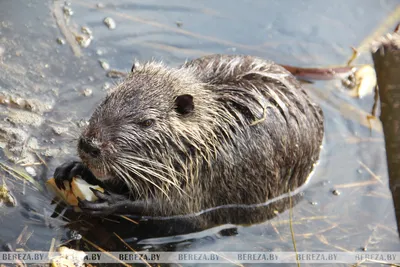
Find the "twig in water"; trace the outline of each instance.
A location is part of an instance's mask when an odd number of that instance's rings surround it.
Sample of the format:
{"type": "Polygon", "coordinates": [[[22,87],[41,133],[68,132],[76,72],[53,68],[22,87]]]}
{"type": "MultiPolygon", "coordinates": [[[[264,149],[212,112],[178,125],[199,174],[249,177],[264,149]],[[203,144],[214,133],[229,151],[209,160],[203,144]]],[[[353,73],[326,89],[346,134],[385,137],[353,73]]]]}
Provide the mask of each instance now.
{"type": "Polygon", "coordinates": [[[120,217],[133,223],[138,225],[139,223],[136,221],[126,216],[122,215],[120,215],[120,217]]]}
{"type": "Polygon", "coordinates": [[[291,192],[289,189],[289,223],[291,234],[293,245],[296,257],[297,266],[300,267],[300,262],[298,260],[298,254],[296,245],[295,236],[292,223],[293,215],[292,198],[291,192]]]}
{"type": "Polygon", "coordinates": [[[147,266],[152,267],[145,259],[143,259],[141,255],[136,252],[138,251],[136,251],[128,244],[117,234],[114,231],[114,235],[126,246],[132,251],[139,256],[139,257],[147,266]]]}
{"type": "Polygon", "coordinates": [[[64,15],[62,11],[60,4],[61,1],[56,0],[52,2],[54,3],[52,11],[59,29],[64,36],[67,42],[71,48],[73,52],[76,57],[80,57],[82,54],[81,50],[77,43],[76,43],[74,35],[70,32],[65,22],[64,15]]]}
{"type": "Polygon", "coordinates": [[[123,265],[127,267],[132,267],[132,266],[120,260],[102,248],[90,241],[84,237],[82,237],[83,240],[100,251],[106,254],[110,257],[116,260],[122,264],[123,265]]]}

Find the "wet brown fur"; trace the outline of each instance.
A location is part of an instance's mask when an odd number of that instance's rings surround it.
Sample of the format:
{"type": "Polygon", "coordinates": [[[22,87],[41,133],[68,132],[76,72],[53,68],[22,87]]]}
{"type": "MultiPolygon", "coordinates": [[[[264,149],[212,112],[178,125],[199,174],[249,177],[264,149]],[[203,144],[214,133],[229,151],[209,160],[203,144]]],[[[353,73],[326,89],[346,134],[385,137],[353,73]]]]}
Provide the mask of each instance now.
{"type": "Polygon", "coordinates": [[[149,200],[149,206],[144,215],[164,216],[197,212],[209,208],[229,204],[258,204],[298,187],[305,182],[318,158],[323,135],[323,115],[321,109],[311,101],[298,82],[289,72],[273,62],[249,56],[211,55],[187,62],[179,68],[169,68],[160,63],[152,62],[139,66],[105,98],[95,111],[81,137],[100,149],[100,155],[95,158],[78,148],[82,160],[94,173],[104,177],[106,183],[120,183],[129,187],[132,200],[149,200]],[[175,99],[181,95],[193,95],[194,111],[183,115],[176,111],[175,99]],[[144,128],[141,122],[153,119],[155,124],[144,128]]]}

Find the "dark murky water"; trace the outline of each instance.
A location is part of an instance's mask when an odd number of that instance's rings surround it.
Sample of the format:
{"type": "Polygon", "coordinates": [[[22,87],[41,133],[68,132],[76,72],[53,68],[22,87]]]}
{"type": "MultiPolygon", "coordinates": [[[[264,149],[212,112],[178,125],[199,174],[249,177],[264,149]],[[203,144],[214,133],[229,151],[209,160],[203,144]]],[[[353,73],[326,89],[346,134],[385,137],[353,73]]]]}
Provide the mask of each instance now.
{"type": "MultiPolygon", "coordinates": [[[[80,26],[88,26],[93,32],[94,39],[88,48],[81,49],[82,57],[75,57],[68,44],[58,45],[55,39],[63,37],[52,14],[54,10],[64,4],[50,1],[4,0],[0,2],[0,47],[5,51],[0,57],[0,91],[42,100],[53,108],[43,114],[43,121],[37,125],[19,125],[38,142],[37,152],[46,160],[47,166],[35,166],[40,183],[51,176],[56,166],[74,155],[74,139],[68,132],[77,130],[75,123],[88,117],[106,92],[105,87],[116,82],[108,77],[97,60],[106,60],[114,69],[129,70],[134,60],[144,61],[155,58],[176,66],[188,59],[211,53],[249,54],[292,65],[311,66],[345,64],[351,52],[349,47],[359,45],[398,4],[398,0],[345,1],[198,1],[131,1],[125,0],[103,1],[105,8],[96,8],[97,1],[72,0],[70,6],[74,13],[70,20],[70,28],[80,32],[80,26]],[[117,28],[111,31],[102,22],[108,15],[116,21],[117,28]],[[69,131],[56,134],[54,128],[67,126],[69,131]],[[94,94],[88,97],[81,93],[89,87],[94,94]]],[[[352,99],[338,87],[339,82],[307,84],[311,93],[324,109],[326,130],[325,141],[320,163],[307,187],[302,198],[293,209],[294,230],[298,251],[357,251],[365,247],[370,251],[396,251],[400,249],[388,180],[383,136],[379,121],[372,121],[373,129],[368,129],[366,117],[372,106],[372,95],[360,100],[352,99]],[[331,194],[336,188],[341,195],[331,194]]],[[[289,215],[287,210],[267,222],[251,226],[239,226],[236,231],[228,230],[233,226],[226,225],[185,236],[157,238],[156,232],[146,232],[146,227],[135,232],[133,227],[130,243],[137,249],[205,251],[293,251],[293,246],[288,223],[289,215]]],[[[57,245],[71,239],[71,231],[63,226],[63,220],[43,221],[43,214],[52,213],[51,198],[3,172],[2,176],[21,204],[16,208],[1,207],[0,212],[0,244],[9,243],[13,244],[26,225],[32,234],[25,245],[14,245],[27,249],[48,250],[54,237],[57,245]]],[[[2,105],[0,116],[5,120],[13,110],[2,105]]],[[[359,63],[371,63],[369,53],[359,59],[359,63]]],[[[110,235],[106,229],[99,229],[99,235],[110,235]]],[[[73,223],[79,229],[80,221],[73,223]]],[[[2,154],[3,163],[7,158],[2,154]]]]}

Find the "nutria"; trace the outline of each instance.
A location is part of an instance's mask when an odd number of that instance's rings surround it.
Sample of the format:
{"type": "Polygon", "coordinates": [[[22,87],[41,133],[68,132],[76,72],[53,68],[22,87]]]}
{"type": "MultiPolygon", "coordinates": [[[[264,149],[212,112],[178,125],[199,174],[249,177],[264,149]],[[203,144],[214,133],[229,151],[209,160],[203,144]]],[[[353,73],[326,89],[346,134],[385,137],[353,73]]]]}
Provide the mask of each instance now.
{"type": "Polygon", "coordinates": [[[94,192],[101,199],[96,202],[81,201],[80,206],[86,213],[101,215],[113,213],[134,214],[146,216],[164,216],[190,214],[214,207],[233,204],[249,205],[262,203],[283,193],[294,190],[305,182],[318,159],[323,135],[323,115],[321,109],[311,101],[297,80],[286,69],[272,62],[249,56],[211,55],[187,62],[178,68],[169,68],[160,63],[152,62],[133,67],[132,71],[122,83],[115,87],[96,109],[79,139],[78,152],[82,161],[67,162],[56,169],[54,176],[59,187],[63,188],[63,181],[79,175],[90,183],[96,183],[106,187],[107,193],[94,192]]]}

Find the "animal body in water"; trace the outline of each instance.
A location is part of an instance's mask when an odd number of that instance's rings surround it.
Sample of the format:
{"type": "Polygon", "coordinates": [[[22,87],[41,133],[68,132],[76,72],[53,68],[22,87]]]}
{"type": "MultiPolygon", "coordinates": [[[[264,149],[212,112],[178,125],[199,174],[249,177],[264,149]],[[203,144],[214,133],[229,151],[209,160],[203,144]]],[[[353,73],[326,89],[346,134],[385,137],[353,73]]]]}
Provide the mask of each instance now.
{"type": "Polygon", "coordinates": [[[214,207],[233,204],[249,205],[262,203],[298,187],[304,183],[318,160],[324,129],[322,111],[308,96],[299,83],[288,71],[273,62],[249,56],[211,55],[190,61],[177,68],[170,68],[160,63],[152,62],[133,67],[132,71],[123,82],[114,88],[96,109],[79,139],[78,150],[81,161],[68,162],[57,168],[54,174],[58,187],[64,187],[64,180],[69,180],[78,175],[90,183],[99,184],[107,189],[105,193],[94,191],[100,200],[95,202],[81,201],[80,206],[83,211],[94,215],[117,214],[134,214],[146,216],[168,216],[194,213],[214,207]]]}

